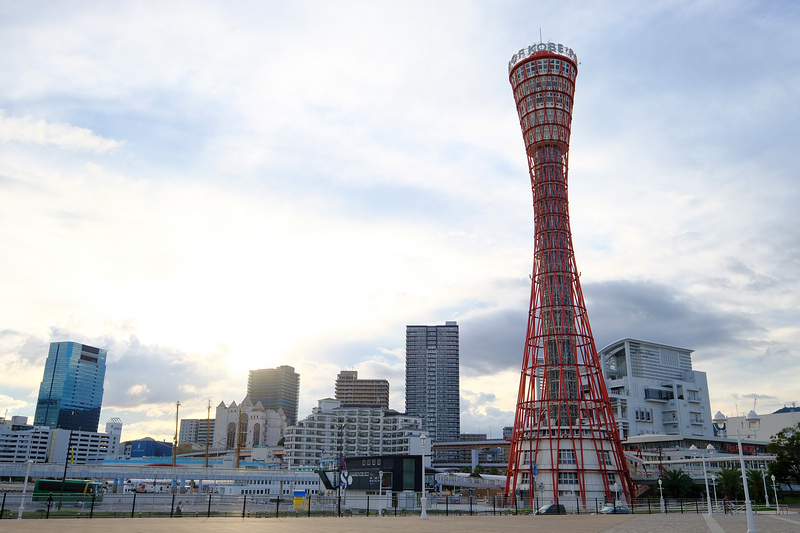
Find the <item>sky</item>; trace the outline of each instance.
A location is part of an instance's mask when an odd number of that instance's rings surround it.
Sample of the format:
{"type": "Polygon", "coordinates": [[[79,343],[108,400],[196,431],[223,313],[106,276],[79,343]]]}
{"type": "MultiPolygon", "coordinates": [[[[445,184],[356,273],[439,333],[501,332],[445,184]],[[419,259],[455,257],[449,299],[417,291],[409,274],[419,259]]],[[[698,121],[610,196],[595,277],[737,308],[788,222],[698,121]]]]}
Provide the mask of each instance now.
{"type": "Polygon", "coordinates": [[[100,431],[112,416],[124,421],[123,438],[173,439],[176,401],[182,418],[206,417],[207,407],[244,399],[248,370],[291,364],[301,376],[299,417],[307,416],[320,398],[332,397],[340,370],[357,370],[361,378],[390,380],[390,408],[404,411],[405,325],[458,322],[460,329],[462,431],[498,437],[513,421],[529,302],[533,247],[533,217],[530,179],[508,74],[508,62],[517,50],[540,40],[566,44],[579,56],[570,151],[569,200],[575,254],[597,349],[627,337],[693,349],[693,369],[708,373],[712,411],[768,413],[800,399],[800,54],[800,5],[790,1],[563,1],[348,1],[132,2],[0,0],[0,321],[0,413],[33,418],[49,342],[73,340],[109,350],[100,431]]]}

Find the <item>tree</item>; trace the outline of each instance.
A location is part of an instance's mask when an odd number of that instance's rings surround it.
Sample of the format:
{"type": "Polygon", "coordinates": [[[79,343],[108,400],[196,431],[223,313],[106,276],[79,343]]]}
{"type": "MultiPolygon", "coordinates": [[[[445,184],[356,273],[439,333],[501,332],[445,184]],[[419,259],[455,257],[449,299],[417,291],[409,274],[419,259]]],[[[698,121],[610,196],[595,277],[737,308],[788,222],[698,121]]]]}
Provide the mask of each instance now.
{"type": "Polygon", "coordinates": [[[481,465],[476,465],[472,470],[472,474],[471,472],[470,477],[480,477],[483,472],[483,468],[481,465]]]}
{"type": "Polygon", "coordinates": [[[746,472],[746,478],[747,476],[749,494],[752,501],[764,501],[764,484],[762,470],[756,469],[748,469],[746,472]]]}
{"type": "Polygon", "coordinates": [[[684,498],[689,497],[696,492],[695,484],[691,477],[682,470],[676,469],[674,470],[666,470],[662,476],[663,483],[662,487],[667,496],[673,498],[684,498]]]}
{"type": "Polygon", "coordinates": [[[800,423],[796,424],[798,425],[785,428],[780,431],[771,437],[771,441],[767,446],[768,452],[776,455],[776,461],[770,465],[769,472],[785,483],[800,484],[800,423]]]}
{"type": "Polygon", "coordinates": [[[488,472],[489,475],[497,475],[499,474],[499,470],[498,469],[496,466],[491,466],[488,472]]]}
{"type": "Polygon", "coordinates": [[[735,467],[733,468],[722,467],[716,475],[717,483],[722,495],[734,500],[740,498],[743,494],[742,479],[740,469],[735,467]]]}

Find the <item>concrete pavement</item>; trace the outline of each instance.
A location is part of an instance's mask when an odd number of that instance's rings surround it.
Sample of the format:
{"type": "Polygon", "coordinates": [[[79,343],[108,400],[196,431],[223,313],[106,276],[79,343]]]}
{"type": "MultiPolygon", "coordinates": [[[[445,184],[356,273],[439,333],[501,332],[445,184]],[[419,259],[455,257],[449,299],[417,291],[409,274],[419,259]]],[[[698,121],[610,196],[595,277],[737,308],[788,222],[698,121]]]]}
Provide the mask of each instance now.
{"type": "MultiPolygon", "coordinates": [[[[708,516],[701,514],[641,514],[636,515],[498,516],[456,517],[430,516],[428,520],[421,520],[418,516],[404,517],[251,518],[161,518],[32,519],[19,520],[7,519],[0,521],[0,530],[5,533],[106,533],[110,530],[128,533],[251,533],[255,527],[261,533],[364,533],[378,531],[385,533],[445,533],[449,532],[460,533],[495,531],[506,533],[587,533],[745,533],[747,529],[745,514],[708,516]]],[[[759,514],[754,518],[758,533],[797,533],[800,529],[800,514],[771,515],[759,514]]]]}

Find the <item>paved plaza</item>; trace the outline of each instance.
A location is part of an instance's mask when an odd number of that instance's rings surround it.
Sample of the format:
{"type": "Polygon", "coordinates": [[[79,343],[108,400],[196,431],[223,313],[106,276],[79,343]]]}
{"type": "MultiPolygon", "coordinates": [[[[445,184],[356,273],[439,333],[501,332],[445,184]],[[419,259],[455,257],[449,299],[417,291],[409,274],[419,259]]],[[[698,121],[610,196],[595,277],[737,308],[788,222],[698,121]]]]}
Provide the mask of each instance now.
{"type": "MultiPolygon", "coordinates": [[[[250,533],[255,530],[261,533],[356,533],[365,532],[440,533],[455,532],[460,533],[496,531],[506,533],[675,533],[745,533],[747,529],[745,514],[708,516],[701,514],[642,514],[634,515],[502,516],[452,517],[432,516],[422,521],[418,516],[402,517],[257,518],[158,518],[50,519],[1,520],[0,529],[5,533],[106,533],[110,530],[128,533],[250,533]]],[[[778,515],[760,514],[755,517],[757,533],[797,533],[800,529],[800,515],[795,513],[778,515]]]]}

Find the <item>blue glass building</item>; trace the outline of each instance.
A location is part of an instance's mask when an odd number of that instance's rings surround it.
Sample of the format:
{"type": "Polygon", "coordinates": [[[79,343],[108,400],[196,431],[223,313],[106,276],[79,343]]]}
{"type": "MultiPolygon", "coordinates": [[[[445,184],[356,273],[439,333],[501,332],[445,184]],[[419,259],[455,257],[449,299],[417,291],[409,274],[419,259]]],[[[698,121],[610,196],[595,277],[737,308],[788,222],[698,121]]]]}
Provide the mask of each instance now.
{"type": "Polygon", "coordinates": [[[102,402],[107,350],[72,342],[55,342],[50,345],[48,357],[45,364],[44,376],[40,386],[34,420],[35,426],[97,432],[102,402]]]}

